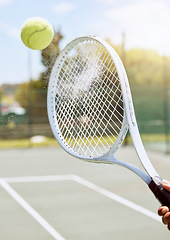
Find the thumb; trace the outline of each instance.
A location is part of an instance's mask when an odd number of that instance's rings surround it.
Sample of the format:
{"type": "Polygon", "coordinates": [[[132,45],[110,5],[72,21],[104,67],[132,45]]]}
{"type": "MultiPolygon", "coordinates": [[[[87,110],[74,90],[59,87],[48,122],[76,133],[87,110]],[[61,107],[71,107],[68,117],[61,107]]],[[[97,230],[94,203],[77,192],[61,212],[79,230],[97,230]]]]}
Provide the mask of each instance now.
{"type": "Polygon", "coordinates": [[[162,180],[162,184],[165,189],[170,192],[170,182],[166,180],[162,180]]]}

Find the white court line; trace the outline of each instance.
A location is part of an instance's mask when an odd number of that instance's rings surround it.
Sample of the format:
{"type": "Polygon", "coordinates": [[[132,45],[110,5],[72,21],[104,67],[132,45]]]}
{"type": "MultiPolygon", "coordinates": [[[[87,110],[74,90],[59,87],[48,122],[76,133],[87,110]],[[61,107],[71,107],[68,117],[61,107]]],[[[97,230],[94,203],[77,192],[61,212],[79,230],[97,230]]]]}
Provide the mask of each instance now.
{"type": "Polygon", "coordinates": [[[25,177],[9,178],[5,178],[6,181],[11,183],[24,182],[35,182],[54,181],[63,181],[65,180],[74,181],[91,189],[105,196],[106,197],[124,205],[138,212],[155,220],[159,222],[161,222],[161,220],[159,216],[151,211],[136,204],[124,198],[105,189],[100,187],[95,184],[80,177],[76,175],[59,175],[57,176],[39,176],[25,177]]]}
{"type": "Polygon", "coordinates": [[[18,194],[4,179],[0,179],[0,185],[16,200],[31,216],[47,231],[54,239],[59,240],[65,240],[48,222],[37,212],[18,194]]]}
{"type": "Polygon", "coordinates": [[[57,181],[69,181],[74,180],[75,175],[51,175],[49,176],[37,176],[21,177],[17,177],[7,178],[3,178],[6,182],[11,183],[16,183],[33,182],[40,182],[57,181]]]}
{"type": "Polygon", "coordinates": [[[75,181],[97,192],[111,199],[128,207],[149,217],[159,222],[162,222],[159,216],[151,211],[144,208],[128,200],[105,189],[98,186],[97,185],[90,182],[80,177],[75,175],[74,177],[74,181],[75,181]]]}

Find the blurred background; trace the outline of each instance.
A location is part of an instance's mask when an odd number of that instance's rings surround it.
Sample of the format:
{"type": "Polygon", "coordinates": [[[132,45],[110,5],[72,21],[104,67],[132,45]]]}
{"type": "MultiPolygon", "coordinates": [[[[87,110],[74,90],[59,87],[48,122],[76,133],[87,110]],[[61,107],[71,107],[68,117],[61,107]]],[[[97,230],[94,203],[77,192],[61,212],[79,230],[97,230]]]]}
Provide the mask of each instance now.
{"type": "MultiPolygon", "coordinates": [[[[170,154],[170,38],[170,2],[167,0],[68,0],[29,1],[15,0],[0,0],[0,38],[1,42],[0,49],[1,54],[0,63],[0,148],[19,146],[30,146],[35,144],[54,145],[56,142],[53,137],[48,121],[46,100],[48,83],[51,70],[57,56],[67,43],[78,36],[89,34],[96,35],[104,39],[111,44],[118,53],[124,63],[129,79],[138,123],[141,134],[145,144],[148,148],[170,154]],[[26,19],[35,16],[42,17],[49,21],[53,26],[55,30],[55,35],[53,41],[47,48],[42,51],[29,50],[22,42],[20,38],[20,30],[22,25],[26,19]]],[[[127,137],[124,144],[126,145],[131,143],[129,137],[127,137]]]]}
{"type": "MultiPolygon", "coordinates": [[[[72,157],[59,148],[50,128],[47,113],[47,91],[50,73],[56,58],[65,45],[75,38],[84,35],[96,35],[106,40],[117,51],[125,66],[129,80],[136,112],[137,120],[143,141],[150,159],[162,178],[169,180],[170,159],[168,154],[170,154],[170,0],[164,0],[35,0],[0,0],[0,140],[0,233],[0,239],[24,240],[31,239],[61,240],[70,239],[74,240],[115,239],[119,240],[154,239],[168,239],[169,233],[157,215],[159,204],[147,187],[136,175],[120,167],[101,164],[90,164],[72,157]],[[28,49],[22,42],[20,36],[21,27],[27,18],[36,16],[44,18],[51,23],[55,30],[55,35],[52,43],[42,51],[28,49]],[[108,198],[86,186],[86,180],[89,181],[90,186],[96,184],[97,189],[102,188],[110,193],[129,201],[138,208],[143,210],[139,211],[108,198]],[[82,178],[81,182],[76,182],[77,176],[82,178]],[[38,213],[38,219],[32,213],[38,213]],[[58,231],[63,237],[58,235],[58,231]]],[[[137,167],[141,167],[128,134],[124,142],[124,146],[117,151],[118,157],[122,162],[127,159],[137,167]]]]}

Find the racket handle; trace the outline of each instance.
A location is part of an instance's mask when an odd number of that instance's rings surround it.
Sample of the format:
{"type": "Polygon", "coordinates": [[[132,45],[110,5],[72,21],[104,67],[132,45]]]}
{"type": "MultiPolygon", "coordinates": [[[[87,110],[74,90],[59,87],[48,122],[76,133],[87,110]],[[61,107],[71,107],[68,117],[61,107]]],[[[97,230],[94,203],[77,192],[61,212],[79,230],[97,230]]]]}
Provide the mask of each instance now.
{"type": "Polygon", "coordinates": [[[167,206],[170,210],[170,192],[169,192],[162,186],[161,179],[160,181],[156,181],[156,183],[153,179],[149,184],[150,185],[148,185],[151,190],[155,196],[159,201],[162,205],[163,206],[167,206]]]}

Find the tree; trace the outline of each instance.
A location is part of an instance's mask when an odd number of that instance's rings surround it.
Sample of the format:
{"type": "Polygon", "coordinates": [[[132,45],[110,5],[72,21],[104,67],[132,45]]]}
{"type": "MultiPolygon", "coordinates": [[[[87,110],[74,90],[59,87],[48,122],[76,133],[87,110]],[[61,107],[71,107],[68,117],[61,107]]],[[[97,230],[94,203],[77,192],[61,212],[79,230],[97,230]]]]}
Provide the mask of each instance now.
{"type": "Polygon", "coordinates": [[[41,56],[42,54],[42,62],[45,67],[46,67],[46,71],[45,72],[41,74],[41,79],[46,82],[47,85],[48,83],[52,68],[54,64],[56,59],[60,52],[59,43],[63,38],[63,35],[62,35],[59,30],[58,32],[55,32],[54,37],[52,42],[48,47],[43,50],[42,51],[41,56]]]}
{"type": "Polygon", "coordinates": [[[47,114],[47,88],[51,71],[56,59],[60,52],[59,43],[63,37],[59,30],[58,32],[55,32],[53,40],[51,44],[41,52],[42,60],[43,65],[46,67],[46,71],[41,73],[39,79],[35,80],[30,80],[30,82],[21,84],[18,90],[16,95],[16,99],[21,105],[21,106],[25,108],[29,118],[31,118],[31,122],[34,123],[44,123],[48,121],[47,114]]]}

